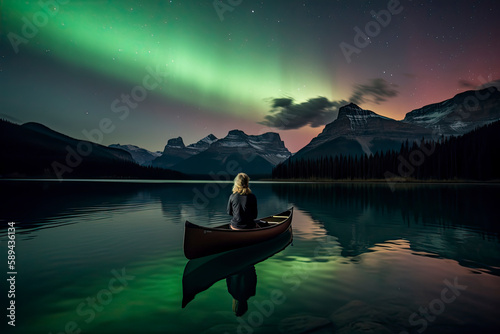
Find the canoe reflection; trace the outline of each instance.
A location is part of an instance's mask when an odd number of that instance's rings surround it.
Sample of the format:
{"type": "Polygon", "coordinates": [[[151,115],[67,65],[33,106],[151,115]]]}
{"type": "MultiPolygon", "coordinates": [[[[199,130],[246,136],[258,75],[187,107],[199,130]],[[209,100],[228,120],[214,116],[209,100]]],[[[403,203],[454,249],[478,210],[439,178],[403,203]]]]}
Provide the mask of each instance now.
{"type": "Polygon", "coordinates": [[[183,288],[183,294],[182,307],[184,308],[199,293],[206,290],[215,283],[225,278],[227,283],[228,291],[233,298],[233,310],[237,316],[243,315],[248,308],[247,301],[249,298],[255,295],[257,280],[256,271],[254,265],[261,262],[285,249],[292,242],[293,236],[291,227],[284,232],[270,240],[250,246],[230,251],[191,260],[186,264],[182,280],[183,288]]]}

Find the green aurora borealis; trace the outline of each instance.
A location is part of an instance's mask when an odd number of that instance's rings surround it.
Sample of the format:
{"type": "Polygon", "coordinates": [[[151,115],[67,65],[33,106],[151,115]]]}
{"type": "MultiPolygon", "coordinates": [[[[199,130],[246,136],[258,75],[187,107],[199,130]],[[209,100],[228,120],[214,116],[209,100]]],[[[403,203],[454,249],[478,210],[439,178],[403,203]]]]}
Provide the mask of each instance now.
{"type": "MultiPolygon", "coordinates": [[[[478,16],[473,19],[484,22],[467,36],[460,31],[460,43],[467,45],[481,45],[481,48],[457,50],[453,40],[446,41],[432,48],[424,48],[427,42],[413,25],[426,16],[415,4],[401,1],[404,11],[398,16],[394,15],[390,24],[349,64],[338,46],[341,41],[351,42],[355,33],[352,27],[370,21],[369,11],[387,7],[387,1],[364,2],[360,1],[243,1],[220,19],[211,1],[114,1],[108,0],[46,2],[49,9],[43,9],[38,1],[3,0],[1,4],[1,64],[2,114],[22,122],[37,121],[69,135],[79,137],[82,129],[94,127],[104,117],[117,118],[110,109],[113,101],[142,83],[150,68],[161,68],[169,76],[133,109],[130,117],[121,123],[117,131],[104,140],[104,145],[118,142],[135,144],[153,150],[161,150],[167,139],[182,135],[187,145],[211,133],[221,137],[234,128],[240,128],[250,134],[278,131],[291,151],[296,151],[323,129],[306,126],[298,130],[281,131],[258,124],[268,114],[271,98],[291,97],[299,103],[322,95],[333,101],[349,98],[353,85],[380,77],[398,88],[399,96],[379,105],[367,102],[361,106],[400,120],[411,109],[448,98],[464,88],[456,86],[458,80],[481,84],[477,78],[498,79],[499,73],[492,63],[495,46],[491,46],[484,25],[493,23],[478,16]],[[26,27],[26,20],[38,23],[34,30],[26,27]],[[474,37],[477,29],[482,29],[481,44],[474,37]],[[14,34],[24,38],[16,47],[14,34]],[[472,58],[481,51],[482,59],[472,58]],[[415,55],[415,45],[422,51],[415,55]],[[438,57],[449,59],[445,64],[438,57]]],[[[440,22],[433,21],[424,30],[443,34],[440,22]]],[[[494,2],[482,2],[485,14],[494,2]]],[[[450,10],[448,21],[460,14],[450,10]]]]}

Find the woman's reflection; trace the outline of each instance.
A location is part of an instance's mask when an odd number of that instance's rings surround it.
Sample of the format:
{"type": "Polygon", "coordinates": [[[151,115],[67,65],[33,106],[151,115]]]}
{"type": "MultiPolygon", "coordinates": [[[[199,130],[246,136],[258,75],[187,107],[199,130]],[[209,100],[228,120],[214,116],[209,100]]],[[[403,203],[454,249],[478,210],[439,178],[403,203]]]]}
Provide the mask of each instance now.
{"type": "Polygon", "coordinates": [[[185,308],[195,297],[199,293],[206,290],[219,280],[226,279],[227,287],[229,293],[233,298],[233,310],[236,316],[243,316],[248,309],[248,299],[256,294],[257,277],[256,272],[255,265],[267,259],[285,249],[291,242],[293,238],[292,229],[290,229],[278,236],[270,240],[253,245],[222,253],[207,256],[200,258],[189,260],[184,269],[182,281],[183,292],[182,307],[185,308]]]}
{"type": "Polygon", "coordinates": [[[229,292],[233,298],[232,308],[236,316],[240,317],[245,314],[248,309],[248,302],[247,302],[250,297],[255,296],[256,291],[257,279],[256,271],[254,266],[252,265],[226,278],[227,287],[229,292]]]}

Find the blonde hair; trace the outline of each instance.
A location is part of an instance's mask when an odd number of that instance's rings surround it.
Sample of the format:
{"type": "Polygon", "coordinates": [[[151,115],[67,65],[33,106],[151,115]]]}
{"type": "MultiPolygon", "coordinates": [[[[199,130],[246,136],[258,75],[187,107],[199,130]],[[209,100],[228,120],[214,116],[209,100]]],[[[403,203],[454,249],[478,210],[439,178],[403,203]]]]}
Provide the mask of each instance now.
{"type": "Polygon", "coordinates": [[[244,173],[240,173],[235,177],[234,181],[234,185],[232,189],[233,193],[238,193],[241,195],[247,195],[251,193],[251,189],[249,187],[249,183],[250,179],[248,175],[244,173]]]}

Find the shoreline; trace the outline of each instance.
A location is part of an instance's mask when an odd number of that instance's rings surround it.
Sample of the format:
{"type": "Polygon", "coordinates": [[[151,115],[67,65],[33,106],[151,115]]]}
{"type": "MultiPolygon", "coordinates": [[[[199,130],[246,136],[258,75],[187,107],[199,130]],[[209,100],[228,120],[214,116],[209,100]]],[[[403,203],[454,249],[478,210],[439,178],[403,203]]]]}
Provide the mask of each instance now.
{"type": "Polygon", "coordinates": [[[401,178],[394,178],[390,179],[340,179],[342,180],[334,179],[262,179],[258,181],[289,183],[378,183],[401,184],[491,184],[493,185],[500,184],[500,180],[491,180],[487,181],[473,180],[438,180],[434,179],[430,180],[404,179],[403,181],[401,178]]]}
{"type": "MultiPolygon", "coordinates": [[[[341,180],[333,179],[259,179],[255,178],[252,182],[259,183],[302,183],[331,184],[386,184],[390,185],[419,184],[447,184],[482,185],[500,185],[500,180],[478,181],[480,180],[428,180],[406,179],[399,178],[385,179],[343,179],[341,180]]],[[[96,182],[151,183],[232,183],[232,180],[195,179],[143,179],[121,178],[83,178],[65,179],[61,180],[57,179],[41,178],[0,178],[0,181],[16,181],[59,182],[96,182]]]]}

